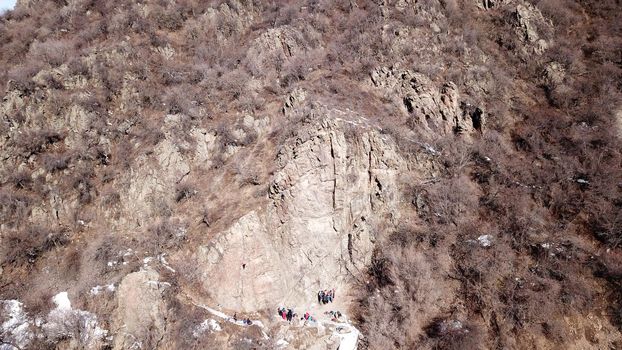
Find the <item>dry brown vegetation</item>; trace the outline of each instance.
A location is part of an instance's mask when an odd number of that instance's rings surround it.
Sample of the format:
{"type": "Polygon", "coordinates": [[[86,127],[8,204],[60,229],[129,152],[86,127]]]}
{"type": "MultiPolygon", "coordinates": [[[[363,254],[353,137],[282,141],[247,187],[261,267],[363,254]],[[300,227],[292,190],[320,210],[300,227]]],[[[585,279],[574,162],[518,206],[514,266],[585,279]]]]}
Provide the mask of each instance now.
{"type": "MultiPolygon", "coordinates": [[[[43,1],[11,11],[0,18],[0,80],[4,94],[16,93],[30,105],[44,105],[37,118],[27,117],[24,106],[14,106],[2,115],[0,134],[6,139],[13,127],[20,130],[1,153],[17,167],[0,173],[0,219],[4,254],[1,296],[14,296],[17,287],[5,278],[11,271],[35,267],[37,260],[68,245],[82,231],[53,226],[43,227],[29,223],[32,208],[61,192],[77,200],[76,221],[94,208],[117,208],[122,190],[107,185],[165,138],[161,130],[166,114],[182,114],[177,136],[182,140],[195,125],[216,132],[221,154],[229,146],[251,147],[259,141],[251,129],[239,140],[233,133],[237,113],[266,113],[267,107],[301,85],[321,99],[366,113],[395,138],[406,157],[420,157],[421,150],[404,136],[418,127],[401,109],[402,99],[381,98],[369,92],[369,75],[374,68],[398,64],[423,73],[438,83],[455,82],[466,99],[486,109],[487,119],[482,132],[465,141],[457,134],[429,140],[439,151],[440,176],[427,184],[404,184],[405,206],[404,223],[394,232],[382,232],[367,278],[370,283],[361,283],[357,300],[358,321],[365,335],[362,348],[405,349],[420,346],[439,349],[520,348],[535,333],[562,348],[570,330],[561,322],[565,316],[604,313],[622,331],[622,274],[619,257],[622,241],[622,161],[619,122],[614,117],[622,102],[622,29],[620,1],[530,0],[554,26],[542,29],[540,34],[552,44],[539,58],[520,50],[525,45],[515,33],[517,18],[515,7],[498,5],[485,12],[467,0],[417,0],[402,10],[368,1],[241,2],[233,1],[110,1],[80,0],[74,1],[43,1]],[[303,50],[286,58],[276,55],[261,59],[247,54],[254,40],[268,29],[291,25],[303,50]],[[76,107],[90,115],[78,142],[67,143],[67,130],[49,121],[72,113],[76,107]],[[247,7],[256,13],[248,28],[226,16],[207,23],[203,13],[224,3],[241,17],[247,7]],[[446,308],[432,309],[430,278],[438,278],[446,308]],[[496,237],[493,246],[485,250],[469,242],[486,233],[496,237]],[[546,68],[551,61],[559,64],[565,75],[560,79],[546,78],[546,68]],[[398,44],[402,30],[417,30],[420,39],[398,44]],[[444,252],[452,261],[435,262],[444,252]],[[261,90],[250,85],[253,78],[261,82],[261,90]],[[453,329],[451,324],[460,318],[463,326],[453,329]],[[54,75],[54,69],[64,69],[63,78],[54,75]],[[111,141],[109,149],[102,146],[101,138],[111,141]],[[440,29],[436,35],[429,27],[432,22],[440,29]],[[494,83],[482,88],[482,80],[494,83]],[[32,175],[41,168],[46,174],[32,175]]],[[[138,241],[152,252],[175,251],[188,242],[169,220],[172,212],[209,192],[190,180],[177,185],[173,207],[159,202],[159,216],[138,241]]],[[[261,174],[220,157],[213,162],[211,170],[227,172],[243,187],[263,184],[261,174]]],[[[215,201],[214,208],[201,208],[206,228],[226,215],[219,210],[236,206],[215,201]]],[[[117,249],[110,241],[97,250],[96,258],[103,267],[117,249]]],[[[285,122],[269,141],[279,144],[296,125],[294,120],[285,122]]],[[[73,277],[80,271],[80,251],[68,251],[68,269],[73,277]]],[[[182,340],[188,336],[183,318],[175,328],[182,340]]],[[[208,346],[198,340],[181,344],[185,347],[208,346]]]]}

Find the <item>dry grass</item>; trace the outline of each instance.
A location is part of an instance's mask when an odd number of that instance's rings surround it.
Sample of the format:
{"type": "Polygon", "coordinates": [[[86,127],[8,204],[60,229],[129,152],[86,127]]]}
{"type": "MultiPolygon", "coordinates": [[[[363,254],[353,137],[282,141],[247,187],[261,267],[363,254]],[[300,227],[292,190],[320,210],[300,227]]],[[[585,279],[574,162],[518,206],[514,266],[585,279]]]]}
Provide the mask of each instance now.
{"type": "MultiPolygon", "coordinates": [[[[381,238],[368,274],[370,285],[360,287],[358,321],[368,336],[363,345],[372,348],[439,348],[514,347],[524,334],[538,334],[560,347],[567,337],[560,319],[573,313],[594,313],[593,302],[607,298],[611,323],[622,330],[619,260],[593,254],[608,248],[618,253],[622,240],[620,139],[613,115],[622,100],[620,54],[622,26],[616,15],[621,10],[617,1],[538,0],[533,2],[554,25],[554,32],[536,27],[544,38],[555,38],[543,56],[526,55],[516,31],[515,5],[499,5],[488,11],[478,10],[472,1],[419,1],[402,9],[379,6],[371,1],[315,1],[281,4],[227,2],[232,14],[207,21],[204,12],[222,5],[219,1],[144,2],[71,1],[39,1],[36,7],[13,10],[0,18],[0,81],[7,82],[2,91],[17,94],[27,107],[10,106],[0,128],[7,158],[0,180],[0,221],[4,226],[3,281],[28,269],[38,275],[37,264],[65,248],[67,276],[80,276],[83,256],[67,247],[71,237],[109,237],[109,225],[85,227],[70,235],[57,225],[73,225],[89,213],[107,212],[113,220],[121,219],[122,192],[116,181],[165,138],[162,127],[167,114],[183,114],[173,140],[182,145],[193,126],[217,131],[219,145],[211,169],[177,186],[171,203],[156,200],[157,214],[140,239],[114,240],[100,246],[95,257],[100,274],[113,273],[104,267],[124,245],[135,244],[152,252],[177,251],[189,243],[185,239],[202,239],[225,228],[244,211],[265,198],[275,150],[307,116],[303,115],[287,120],[274,108],[292,90],[301,86],[316,99],[360,111],[389,132],[412,164],[427,158],[409,139],[419,131],[403,111],[400,96],[379,96],[370,88],[369,73],[376,67],[397,65],[426,74],[436,85],[454,81],[466,103],[475,101],[487,114],[482,133],[463,141],[459,136],[435,137],[420,135],[445,155],[435,160],[440,176],[432,183],[405,188],[405,197],[415,193],[427,205],[404,210],[414,223],[386,233],[381,238]],[[285,60],[277,53],[260,68],[246,55],[250,46],[265,30],[286,25],[294,27],[308,47],[285,60]],[[271,117],[275,130],[265,140],[238,122],[245,114],[271,117]],[[77,105],[89,115],[87,126],[72,145],[65,116],[77,105]],[[53,202],[62,212],[48,228],[31,223],[33,210],[53,202]],[[546,65],[557,61],[566,75],[559,82],[543,78],[546,65]],[[493,249],[483,250],[466,242],[491,233],[496,239],[493,249]],[[174,217],[188,215],[189,237],[180,237],[174,217]],[[431,279],[438,280],[442,308],[427,308],[435,289],[431,279]],[[540,244],[553,243],[564,252],[552,257],[540,244]],[[242,147],[238,157],[226,158],[222,154],[228,146],[242,147]],[[247,16],[247,6],[254,11],[253,22],[247,26],[235,16],[247,16]],[[448,333],[446,323],[460,318],[464,327],[448,333]],[[75,203],[79,206],[63,213],[65,203],[75,203]],[[66,81],[85,81],[85,85],[67,86],[66,81]],[[237,138],[234,129],[242,128],[246,136],[237,138]],[[442,255],[446,261],[430,263],[442,255]]],[[[182,346],[207,346],[211,341],[198,340],[182,346]]],[[[181,323],[175,332],[186,336],[181,323]]]]}

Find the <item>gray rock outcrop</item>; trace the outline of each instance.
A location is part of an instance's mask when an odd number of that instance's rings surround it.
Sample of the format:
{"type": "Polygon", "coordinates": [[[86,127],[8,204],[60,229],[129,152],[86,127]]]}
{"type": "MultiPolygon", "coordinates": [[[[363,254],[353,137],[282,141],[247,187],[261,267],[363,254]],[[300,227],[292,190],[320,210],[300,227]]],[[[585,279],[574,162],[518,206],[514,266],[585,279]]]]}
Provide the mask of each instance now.
{"type": "Polygon", "coordinates": [[[119,329],[114,339],[114,349],[149,348],[156,348],[164,335],[166,324],[166,306],[162,298],[163,291],[169,284],[159,281],[159,274],[151,269],[147,269],[132,273],[124,277],[118,289],[117,296],[117,308],[115,314],[115,329],[119,329]]]}
{"type": "Polygon", "coordinates": [[[258,310],[282,304],[292,305],[309,303],[315,299],[318,289],[334,288],[345,293],[349,283],[370,260],[375,238],[372,228],[376,220],[395,222],[398,217],[397,208],[398,198],[397,177],[404,164],[391,142],[376,131],[370,129],[350,138],[344,133],[344,122],[330,117],[338,113],[327,111],[326,115],[305,125],[277,155],[278,171],[274,174],[269,194],[270,202],[268,206],[249,213],[209,244],[198,249],[195,256],[202,274],[203,286],[217,303],[226,309],[246,311],[258,310]]]}
{"type": "Polygon", "coordinates": [[[482,130],[485,116],[483,110],[462,101],[456,85],[452,82],[447,82],[439,88],[426,76],[418,72],[387,67],[383,67],[372,71],[371,80],[375,87],[383,89],[388,98],[400,98],[406,112],[411,116],[412,126],[435,134],[468,133],[482,130]]]}

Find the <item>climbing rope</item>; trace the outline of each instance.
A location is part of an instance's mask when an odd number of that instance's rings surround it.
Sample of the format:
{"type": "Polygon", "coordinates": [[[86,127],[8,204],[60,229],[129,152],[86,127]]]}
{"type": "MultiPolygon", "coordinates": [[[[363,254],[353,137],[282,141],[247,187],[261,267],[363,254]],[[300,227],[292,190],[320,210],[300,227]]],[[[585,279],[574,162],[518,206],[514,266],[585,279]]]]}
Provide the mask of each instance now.
{"type": "Polygon", "coordinates": [[[246,250],[246,246],[245,242],[246,232],[242,232],[242,260],[243,258],[242,264],[244,264],[242,267],[240,281],[240,289],[241,287],[240,294],[241,304],[244,305],[244,276],[245,268],[244,266],[247,262],[243,260],[247,257],[246,250]]]}

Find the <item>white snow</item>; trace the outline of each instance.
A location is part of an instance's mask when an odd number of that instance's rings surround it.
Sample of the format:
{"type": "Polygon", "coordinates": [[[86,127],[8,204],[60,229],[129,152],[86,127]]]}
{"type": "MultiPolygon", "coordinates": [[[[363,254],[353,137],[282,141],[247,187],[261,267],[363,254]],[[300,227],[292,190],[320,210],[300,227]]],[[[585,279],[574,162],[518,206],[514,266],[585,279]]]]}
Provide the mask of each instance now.
{"type": "Polygon", "coordinates": [[[59,293],[53,297],[53,301],[56,305],[58,310],[71,310],[71,303],[68,297],[68,296],[67,292],[61,292],[59,293]]]}
{"type": "Polygon", "coordinates": [[[488,247],[492,245],[492,236],[490,235],[482,235],[478,237],[477,240],[482,247],[488,247]]]}
{"type": "Polygon", "coordinates": [[[150,285],[155,286],[158,288],[163,287],[169,287],[172,285],[168,282],[163,282],[151,280],[146,282],[146,283],[150,285]]]}
{"type": "MultiPolygon", "coordinates": [[[[361,332],[348,322],[344,322],[322,321],[318,320],[317,322],[310,322],[309,325],[317,327],[321,334],[325,326],[330,325],[336,327],[333,334],[340,339],[340,344],[338,350],[356,350],[358,345],[358,340],[361,332]]],[[[193,303],[196,306],[205,309],[213,315],[239,326],[246,326],[243,320],[236,320],[222,312],[201,304],[193,303]]],[[[252,325],[257,325],[261,330],[264,339],[269,339],[269,337],[265,331],[266,327],[260,320],[252,320],[252,325]]],[[[281,339],[275,343],[281,347],[288,345],[287,340],[281,339]]],[[[202,325],[206,322],[204,321],[201,325],[202,325]]]]}
{"type": "MultiPolygon", "coordinates": [[[[196,306],[202,308],[206,310],[212,314],[229,322],[235,324],[239,326],[247,326],[243,320],[235,320],[231,317],[222,312],[201,304],[192,303],[196,306]]],[[[265,325],[259,320],[251,320],[252,324],[260,327],[264,339],[269,339],[269,337],[265,331],[265,325]]]]}
{"type": "Polygon", "coordinates": [[[98,285],[94,287],[91,288],[90,293],[92,295],[97,295],[101,293],[102,291],[113,292],[117,289],[116,288],[114,284],[108,284],[110,285],[106,285],[102,286],[98,285]]]}
{"type": "MultiPolygon", "coordinates": [[[[26,348],[32,339],[33,335],[29,328],[30,328],[30,323],[26,314],[23,310],[23,304],[17,300],[0,300],[2,314],[0,314],[0,320],[4,321],[0,327],[0,334],[2,334],[6,341],[8,341],[22,348],[26,348]]],[[[15,347],[4,347],[0,344],[0,349],[12,349],[15,347]]]]}
{"type": "Polygon", "coordinates": [[[342,334],[338,334],[341,340],[339,346],[338,350],[356,350],[358,345],[359,332],[356,328],[352,327],[351,326],[351,331],[347,333],[342,334]]]}
{"type": "Polygon", "coordinates": [[[221,331],[222,329],[216,320],[212,319],[209,319],[208,322],[209,327],[214,331],[221,331]]]}
{"type": "Polygon", "coordinates": [[[217,332],[223,331],[220,325],[216,320],[212,319],[207,319],[197,326],[193,332],[193,337],[198,337],[208,330],[208,329],[217,332]]]}
{"type": "Polygon", "coordinates": [[[349,323],[345,322],[322,321],[321,323],[324,325],[330,325],[335,327],[332,335],[340,339],[338,350],[356,350],[358,346],[358,340],[360,336],[360,331],[355,327],[349,323]]]}
{"type": "Polygon", "coordinates": [[[99,327],[96,315],[84,310],[73,310],[67,292],[60,292],[52,298],[57,307],[50,311],[42,328],[46,335],[50,339],[59,339],[67,337],[75,338],[79,337],[80,343],[87,348],[94,348],[98,341],[106,337],[108,331],[99,327]],[[78,322],[78,327],[71,321],[74,320],[78,322]]]}
{"type": "Polygon", "coordinates": [[[174,273],[177,271],[171,267],[165,258],[165,254],[162,254],[158,256],[158,259],[162,264],[165,268],[174,273]]]}

